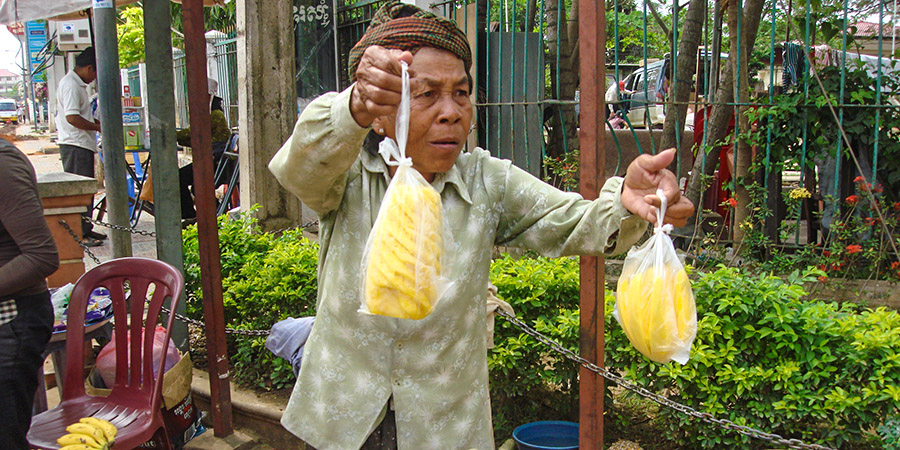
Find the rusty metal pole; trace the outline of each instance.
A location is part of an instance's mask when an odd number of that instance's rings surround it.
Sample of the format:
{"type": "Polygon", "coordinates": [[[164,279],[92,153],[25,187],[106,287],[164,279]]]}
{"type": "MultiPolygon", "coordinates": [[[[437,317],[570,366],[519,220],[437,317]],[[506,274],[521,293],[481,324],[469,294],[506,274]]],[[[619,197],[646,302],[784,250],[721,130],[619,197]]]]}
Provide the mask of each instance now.
{"type": "Polygon", "coordinates": [[[213,182],[213,165],[210,120],[210,100],[208,88],[203,10],[202,0],[184,0],[183,5],[183,20],[187,79],[191,145],[193,152],[194,189],[197,217],[201,279],[208,359],[209,363],[210,401],[215,436],[224,437],[233,433],[229,367],[225,339],[221,267],[213,182]]]}
{"type": "MultiPolygon", "coordinates": [[[[606,39],[605,0],[579,0],[579,37],[581,103],[580,146],[580,191],[585,199],[596,199],[605,180],[605,130],[606,108],[604,95],[605,79],[605,57],[606,39]]],[[[582,256],[580,262],[580,353],[582,357],[600,366],[604,367],[604,311],[605,289],[605,261],[603,257],[582,256]]],[[[579,375],[579,396],[580,402],[579,427],[580,431],[579,449],[602,449],[604,408],[603,400],[604,382],[602,377],[582,366],[579,375]]]]}

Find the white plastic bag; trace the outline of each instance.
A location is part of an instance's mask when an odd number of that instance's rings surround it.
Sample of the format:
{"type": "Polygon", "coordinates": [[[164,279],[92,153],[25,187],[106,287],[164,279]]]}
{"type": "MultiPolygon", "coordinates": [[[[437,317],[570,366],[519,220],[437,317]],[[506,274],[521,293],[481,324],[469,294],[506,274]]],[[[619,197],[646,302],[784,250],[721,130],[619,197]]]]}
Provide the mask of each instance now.
{"type": "Polygon", "coordinates": [[[620,324],[629,340],[636,349],[651,360],[661,363],[666,363],[673,360],[682,364],[688,361],[692,343],[696,335],[697,327],[696,309],[689,279],[668,235],[673,227],[669,224],[663,225],[667,200],[662,191],[658,189],[657,194],[662,202],[653,236],[641,246],[632,248],[627,255],[617,287],[616,305],[613,314],[620,324]]]}
{"type": "Polygon", "coordinates": [[[386,191],[375,222],[368,238],[362,260],[361,304],[360,312],[407,319],[422,319],[432,312],[446,286],[441,274],[444,240],[442,206],[440,195],[412,165],[412,160],[405,153],[409,122],[409,77],[406,63],[402,63],[402,95],[396,122],[397,143],[388,137],[381,142],[379,152],[388,165],[398,167],[386,191]]]}
{"type": "Polygon", "coordinates": [[[51,296],[51,302],[53,307],[55,320],[65,320],[67,308],[70,300],[70,295],[75,286],[71,283],[68,283],[54,291],[51,296]]]}

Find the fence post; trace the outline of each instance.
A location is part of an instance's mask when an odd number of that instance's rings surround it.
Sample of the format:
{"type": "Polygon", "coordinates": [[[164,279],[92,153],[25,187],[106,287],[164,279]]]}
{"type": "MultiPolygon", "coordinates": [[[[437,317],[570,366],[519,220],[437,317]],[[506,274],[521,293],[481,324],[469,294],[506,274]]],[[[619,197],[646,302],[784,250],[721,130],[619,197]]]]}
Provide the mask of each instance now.
{"type": "MultiPolygon", "coordinates": [[[[118,49],[116,35],[116,16],[115,1],[104,3],[95,1],[93,13],[94,28],[96,33],[96,46],[95,51],[98,76],[97,82],[101,115],[102,143],[103,148],[107,206],[111,224],[125,227],[129,226],[129,219],[124,146],[124,133],[122,125],[121,83],[118,59],[118,49]]],[[[130,234],[125,231],[114,229],[110,231],[114,258],[132,256],[132,243],[130,234]]]]}
{"type": "MultiPolygon", "coordinates": [[[[580,111],[582,123],[580,129],[580,191],[585,199],[596,199],[605,178],[605,114],[606,108],[604,95],[605,77],[605,47],[606,37],[605,0],[581,0],[579,4],[579,41],[581,93],[580,98],[580,111]]],[[[601,257],[582,256],[580,264],[580,352],[582,357],[604,368],[604,328],[605,260],[601,257]]],[[[604,406],[603,401],[604,381],[602,377],[582,366],[580,370],[579,395],[580,403],[579,426],[580,432],[579,447],[585,449],[598,449],[603,447],[603,428],[604,406]]]]}
{"type": "Polygon", "coordinates": [[[185,57],[187,72],[188,100],[191,128],[190,138],[195,157],[193,161],[195,201],[196,205],[204,317],[207,331],[207,351],[210,368],[210,400],[214,433],[218,438],[233,434],[230,388],[230,376],[225,337],[220,254],[213,183],[213,164],[211,138],[210,115],[206,58],[206,42],[204,38],[203,0],[184,0],[183,5],[183,22],[185,38],[185,57]]]}
{"type": "Polygon", "coordinates": [[[279,229],[301,223],[300,200],[281,186],[268,170],[267,164],[292,133],[297,119],[295,44],[292,17],[293,2],[256,0],[236,0],[237,32],[238,89],[240,146],[240,202],[244,210],[259,203],[256,215],[263,230],[279,229]]]}

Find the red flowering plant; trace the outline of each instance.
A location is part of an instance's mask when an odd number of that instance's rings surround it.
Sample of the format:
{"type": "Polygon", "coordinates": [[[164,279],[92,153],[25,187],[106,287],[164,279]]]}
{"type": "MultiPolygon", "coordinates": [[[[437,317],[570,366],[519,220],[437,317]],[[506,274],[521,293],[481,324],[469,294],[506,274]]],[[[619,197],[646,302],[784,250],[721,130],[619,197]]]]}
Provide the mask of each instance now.
{"type": "Polygon", "coordinates": [[[544,158],[544,181],[562,190],[573,192],[577,192],[579,188],[579,150],[574,150],[556,158],[548,156],[544,158]]]}
{"type": "Polygon", "coordinates": [[[883,188],[878,184],[872,184],[860,176],[853,180],[858,193],[845,197],[841,203],[841,213],[831,225],[829,235],[821,254],[819,268],[832,278],[854,278],[892,280],[900,280],[900,260],[893,246],[900,247],[900,209],[883,195],[883,188]]]}

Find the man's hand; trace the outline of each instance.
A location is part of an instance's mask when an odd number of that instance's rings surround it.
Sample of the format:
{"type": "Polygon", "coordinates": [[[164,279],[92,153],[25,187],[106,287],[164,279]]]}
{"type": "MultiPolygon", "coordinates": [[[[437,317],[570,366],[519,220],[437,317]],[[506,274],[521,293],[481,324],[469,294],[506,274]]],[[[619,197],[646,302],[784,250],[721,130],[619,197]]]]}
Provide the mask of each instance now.
{"type": "Polygon", "coordinates": [[[413,56],[409,51],[392,50],[377,46],[370,46],[365,51],[360,60],[356,73],[356,83],[351,94],[350,107],[351,113],[356,122],[363,127],[369,127],[375,118],[393,115],[396,111],[401,99],[402,83],[402,71],[400,61],[411,64],[413,56]]]}
{"type": "Polygon", "coordinates": [[[101,128],[99,123],[89,121],[81,116],[76,114],[72,114],[70,115],[66,115],[66,121],[73,126],[77,128],[82,130],[100,132],[101,128]]]}
{"type": "Polygon", "coordinates": [[[628,167],[623,185],[621,200],[626,209],[650,222],[655,224],[657,220],[657,210],[661,205],[661,200],[656,194],[657,189],[662,189],[668,201],[664,223],[669,223],[676,227],[684,226],[694,211],[693,205],[687,198],[682,196],[674,174],[665,168],[674,160],[676,150],[670,149],[655,155],[643,154],[634,160],[628,167]]]}

